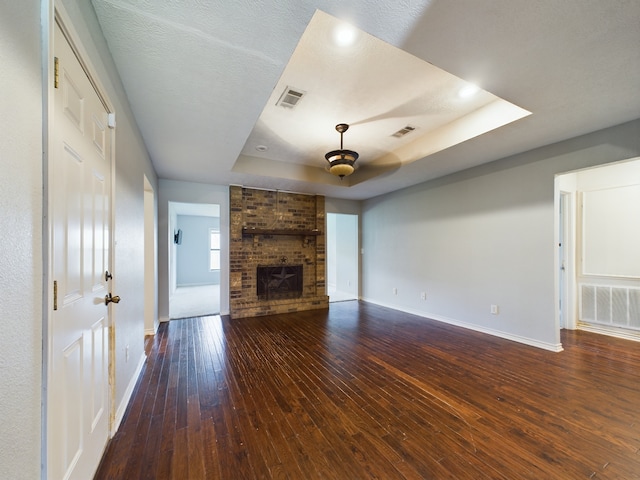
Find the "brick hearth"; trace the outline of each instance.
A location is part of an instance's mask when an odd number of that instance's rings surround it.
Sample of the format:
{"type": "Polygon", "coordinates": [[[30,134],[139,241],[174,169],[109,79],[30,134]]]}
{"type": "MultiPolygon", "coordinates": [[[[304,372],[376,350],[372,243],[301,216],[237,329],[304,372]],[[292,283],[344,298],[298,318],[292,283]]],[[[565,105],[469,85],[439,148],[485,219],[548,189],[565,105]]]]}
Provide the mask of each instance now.
{"type": "Polygon", "coordinates": [[[324,197],[264,190],[249,189],[233,185],[230,189],[230,313],[232,318],[240,318],[324,308],[328,308],[328,297],[325,290],[325,264],[326,258],[324,197]],[[257,267],[274,265],[303,265],[303,292],[299,298],[261,300],[257,294],[257,267]]]}

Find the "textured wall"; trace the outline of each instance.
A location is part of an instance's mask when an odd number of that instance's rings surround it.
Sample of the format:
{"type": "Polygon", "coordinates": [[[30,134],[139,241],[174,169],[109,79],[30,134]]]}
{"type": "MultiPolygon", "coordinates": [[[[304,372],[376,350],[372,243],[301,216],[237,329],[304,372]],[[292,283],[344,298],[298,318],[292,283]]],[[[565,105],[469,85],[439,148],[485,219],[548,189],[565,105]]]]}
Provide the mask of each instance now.
{"type": "Polygon", "coordinates": [[[40,46],[40,19],[39,2],[0,2],[0,56],[2,63],[0,70],[0,165],[0,272],[0,316],[2,327],[0,340],[0,477],[10,479],[34,479],[40,477],[40,461],[42,334],[42,97],[40,46]]]}

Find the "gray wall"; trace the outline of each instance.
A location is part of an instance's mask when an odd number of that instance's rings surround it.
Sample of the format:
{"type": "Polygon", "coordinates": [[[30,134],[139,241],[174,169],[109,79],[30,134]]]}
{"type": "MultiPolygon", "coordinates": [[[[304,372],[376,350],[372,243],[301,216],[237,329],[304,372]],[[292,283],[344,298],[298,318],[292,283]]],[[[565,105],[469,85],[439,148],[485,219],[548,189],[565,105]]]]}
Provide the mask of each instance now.
{"type": "Polygon", "coordinates": [[[640,119],[628,123],[541,148],[363,202],[363,298],[369,301],[510,338],[553,350],[560,348],[559,330],[555,320],[554,283],[554,176],[558,173],[638,156],[640,152],[640,119]],[[491,304],[499,305],[499,315],[490,314],[491,304]],[[421,300],[420,292],[427,292],[427,300],[421,300]]]}
{"type": "Polygon", "coordinates": [[[42,157],[42,89],[39,2],[4,1],[0,3],[0,56],[2,63],[0,70],[0,195],[0,290],[0,318],[3,324],[0,339],[0,477],[14,479],[34,479],[40,477],[41,386],[42,354],[42,246],[42,184],[43,180],[42,157]]]}
{"type": "Polygon", "coordinates": [[[158,265],[159,300],[158,304],[160,321],[169,321],[169,306],[170,284],[169,271],[170,249],[173,245],[173,232],[169,230],[170,223],[169,212],[169,202],[212,204],[220,204],[221,253],[220,290],[220,307],[222,316],[229,313],[229,272],[228,249],[229,227],[229,188],[225,186],[194,183],[161,179],[159,183],[158,194],[158,265]]]}
{"type": "Polygon", "coordinates": [[[210,229],[220,230],[220,218],[216,217],[189,215],[177,215],[177,228],[182,230],[182,243],[176,246],[177,258],[176,266],[177,270],[177,286],[220,285],[220,271],[213,271],[209,269],[210,252],[209,235],[210,229]]]}

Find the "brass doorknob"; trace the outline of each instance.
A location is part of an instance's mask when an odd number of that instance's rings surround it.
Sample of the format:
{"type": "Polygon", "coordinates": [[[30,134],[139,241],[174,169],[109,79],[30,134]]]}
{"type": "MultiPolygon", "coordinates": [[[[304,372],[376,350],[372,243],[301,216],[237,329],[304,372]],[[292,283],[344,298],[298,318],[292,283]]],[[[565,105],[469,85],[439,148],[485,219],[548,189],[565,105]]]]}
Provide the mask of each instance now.
{"type": "Polygon", "coordinates": [[[120,302],[120,297],[118,296],[112,296],[111,292],[110,294],[109,292],[105,297],[105,305],[107,305],[112,302],[112,303],[116,303],[116,304],[120,302]]]}

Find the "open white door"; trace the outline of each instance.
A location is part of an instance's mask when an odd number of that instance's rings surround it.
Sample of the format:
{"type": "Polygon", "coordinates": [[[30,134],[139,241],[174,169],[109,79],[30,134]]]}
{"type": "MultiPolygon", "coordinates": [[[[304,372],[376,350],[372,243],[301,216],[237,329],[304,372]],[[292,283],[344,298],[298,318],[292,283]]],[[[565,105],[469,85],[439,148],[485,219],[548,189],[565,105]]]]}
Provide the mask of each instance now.
{"type": "Polygon", "coordinates": [[[47,414],[47,474],[50,479],[91,479],[99,463],[109,436],[109,308],[104,301],[109,292],[107,272],[110,260],[111,202],[111,132],[108,126],[108,112],[57,23],[54,38],[54,54],[57,59],[57,86],[54,90],[54,108],[50,158],[50,190],[52,237],[51,262],[51,278],[54,283],[53,310],[50,318],[47,414]]]}

